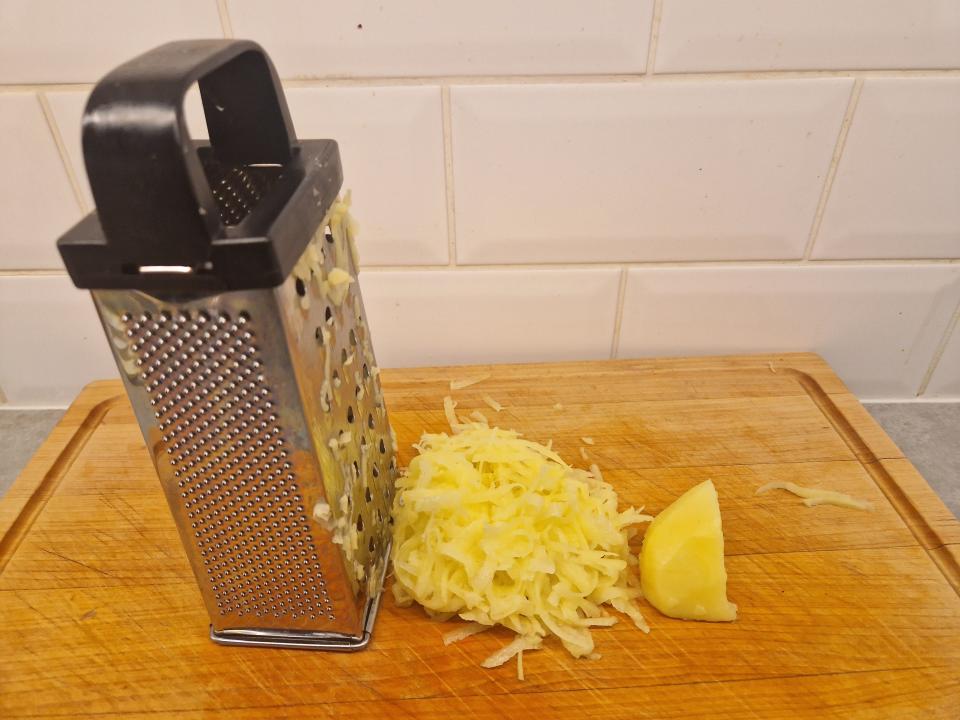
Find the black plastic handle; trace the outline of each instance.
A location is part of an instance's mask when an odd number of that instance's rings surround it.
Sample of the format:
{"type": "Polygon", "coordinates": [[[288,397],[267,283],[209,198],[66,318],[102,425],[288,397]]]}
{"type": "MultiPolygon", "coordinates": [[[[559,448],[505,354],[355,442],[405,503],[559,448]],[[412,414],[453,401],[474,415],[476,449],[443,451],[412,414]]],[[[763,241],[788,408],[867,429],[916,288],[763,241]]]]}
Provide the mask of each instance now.
{"type": "Polygon", "coordinates": [[[296,155],[298,143],[276,72],[264,50],[255,42],[239,40],[196,40],[167,43],[123,64],[103,78],[92,91],[83,117],[82,134],[85,162],[102,229],[116,258],[139,265],[195,267],[209,259],[211,242],[226,233],[194,143],[189,138],[183,108],[185,95],[195,81],[199,86],[213,153],[220,162],[235,165],[265,164],[285,165],[296,155]]]}

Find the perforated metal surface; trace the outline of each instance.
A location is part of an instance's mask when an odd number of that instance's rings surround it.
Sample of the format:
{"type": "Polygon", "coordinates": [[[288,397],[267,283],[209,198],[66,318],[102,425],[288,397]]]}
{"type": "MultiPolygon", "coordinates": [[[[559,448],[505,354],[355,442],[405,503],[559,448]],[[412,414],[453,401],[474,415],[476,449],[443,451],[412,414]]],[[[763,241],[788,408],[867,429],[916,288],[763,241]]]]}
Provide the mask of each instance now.
{"type": "Polygon", "coordinates": [[[359,648],[367,638],[389,553],[391,504],[397,467],[395,451],[356,275],[355,250],[345,239],[345,221],[337,225],[338,240],[328,240],[329,228],[321,227],[286,282],[274,289],[239,291],[202,298],[162,298],[135,291],[96,290],[93,295],[209,613],[217,641],[310,646],[340,642],[359,648]]]}
{"type": "Polygon", "coordinates": [[[210,187],[218,206],[221,220],[226,225],[236,225],[242,221],[278,178],[280,168],[251,166],[246,167],[223,165],[211,158],[205,158],[203,165],[210,187]]]}
{"type": "Polygon", "coordinates": [[[168,456],[184,510],[220,614],[262,615],[336,619],[311,534],[303,498],[294,473],[250,317],[246,312],[235,318],[224,312],[162,311],[157,314],[127,312],[121,317],[168,456]]]}

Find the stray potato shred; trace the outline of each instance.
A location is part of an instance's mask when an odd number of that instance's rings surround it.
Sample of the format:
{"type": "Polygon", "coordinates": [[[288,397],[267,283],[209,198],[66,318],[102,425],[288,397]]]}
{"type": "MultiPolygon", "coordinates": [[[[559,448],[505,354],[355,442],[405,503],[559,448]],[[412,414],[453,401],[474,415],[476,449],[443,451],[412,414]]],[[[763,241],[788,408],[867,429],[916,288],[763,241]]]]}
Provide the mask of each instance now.
{"type": "Polygon", "coordinates": [[[791,482],[769,482],[756,490],[756,495],[763,494],[774,489],[780,489],[785,490],[804,499],[803,504],[808,507],[825,504],[870,511],[875,509],[871,502],[859,499],[843,493],[824,489],[804,487],[791,482]]]}

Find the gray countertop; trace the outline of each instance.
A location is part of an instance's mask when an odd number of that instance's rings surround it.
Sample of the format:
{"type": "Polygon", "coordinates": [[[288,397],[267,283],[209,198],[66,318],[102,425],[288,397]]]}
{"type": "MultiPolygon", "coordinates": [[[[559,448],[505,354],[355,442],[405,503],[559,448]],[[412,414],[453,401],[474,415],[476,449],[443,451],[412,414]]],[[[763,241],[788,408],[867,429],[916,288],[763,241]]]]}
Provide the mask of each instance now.
{"type": "MultiPolygon", "coordinates": [[[[899,403],[895,404],[870,404],[866,407],[956,515],[960,518],[960,403],[899,403]]],[[[6,491],[17,475],[63,414],[62,410],[0,410],[0,496],[6,491]]]]}

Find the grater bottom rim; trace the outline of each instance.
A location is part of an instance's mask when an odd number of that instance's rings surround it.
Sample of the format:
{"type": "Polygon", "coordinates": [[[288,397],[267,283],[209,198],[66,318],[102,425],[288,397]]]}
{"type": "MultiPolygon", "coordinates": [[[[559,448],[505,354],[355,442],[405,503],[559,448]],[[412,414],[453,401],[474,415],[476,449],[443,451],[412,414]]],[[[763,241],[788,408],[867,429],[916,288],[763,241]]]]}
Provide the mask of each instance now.
{"type": "MultiPolygon", "coordinates": [[[[363,631],[359,636],[348,635],[339,633],[300,631],[293,630],[240,628],[216,630],[210,625],[210,639],[215,643],[228,646],[246,646],[329,651],[336,652],[354,652],[368,648],[372,638],[372,632],[383,591],[388,563],[384,562],[379,583],[381,590],[367,601],[363,631]]],[[[387,544],[386,557],[390,557],[391,546],[387,544]]]]}

